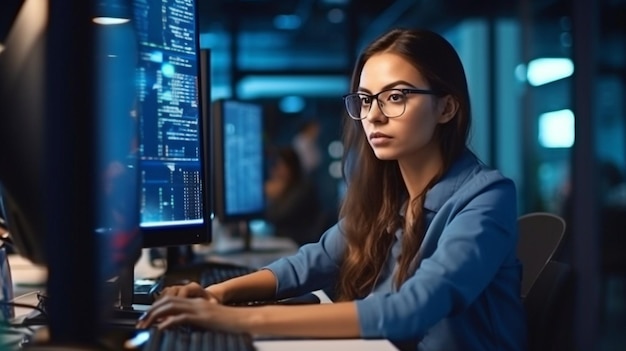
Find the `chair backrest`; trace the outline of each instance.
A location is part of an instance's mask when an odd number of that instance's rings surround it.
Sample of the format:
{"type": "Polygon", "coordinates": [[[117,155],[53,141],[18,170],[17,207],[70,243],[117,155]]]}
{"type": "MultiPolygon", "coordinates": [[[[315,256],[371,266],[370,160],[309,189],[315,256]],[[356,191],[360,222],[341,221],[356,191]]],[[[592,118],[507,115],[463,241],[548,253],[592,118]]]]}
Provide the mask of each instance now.
{"type": "Polygon", "coordinates": [[[555,261],[549,261],[541,272],[524,300],[524,307],[527,315],[528,337],[528,351],[571,351],[572,328],[574,295],[574,276],[571,267],[566,263],[555,261]]]}
{"type": "Polygon", "coordinates": [[[527,295],[533,284],[548,261],[552,258],[564,236],[566,224],[564,220],[559,216],[551,213],[543,212],[534,212],[523,215],[518,218],[519,238],[517,249],[517,254],[523,266],[523,271],[521,295],[523,298],[527,295]]]}

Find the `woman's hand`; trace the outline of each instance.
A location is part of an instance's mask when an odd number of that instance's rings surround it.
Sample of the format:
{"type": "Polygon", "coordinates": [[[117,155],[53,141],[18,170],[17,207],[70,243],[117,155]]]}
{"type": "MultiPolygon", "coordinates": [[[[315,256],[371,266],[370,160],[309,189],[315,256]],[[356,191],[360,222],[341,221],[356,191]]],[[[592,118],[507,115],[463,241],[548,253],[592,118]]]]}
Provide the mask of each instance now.
{"type": "MultiPolygon", "coordinates": [[[[193,298],[168,295],[161,298],[153,303],[150,309],[140,317],[136,325],[137,328],[147,328],[156,324],[159,329],[163,329],[183,324],[196,326],[201,328],[210,329],[216,329],[234,332],[241,332],[241,326],[237,323],[240,318],[246,317],[240,313],[242,309],[227,307],[215,302],[210,298],[197,297],[193,298]]],[[[171,291],[175,290],[180,291],[180,289],[172,289],[171,291]]],[[[189,288],[183,291],[191,291],[189,288]]],[[[192,291],[199,292],[197,289],[192,291]]]]}
{"type": "Polygon", "coordinates": [[[166,297],[194,298],[201,298],[206,300],[210,302],[218,303],[222,303],[221,298],[216,294],[211,292],[210,287],[205,289],[202,286],[195,282],[193,282],[183,285],[177,285],[171,286],[164,288],[158,298],[159,300],[166,297]]]}
{"type": "Polygon", "coordinates": [[[318,338],[356,338],[360,336],[360,330],[356,302],[346,302],[323,304],[313,304],[294,306],[232,307],[211,302],[207,299],[166,296],[153,303],[150,309],[140,317],[136,325],[137,328],[148,328],[152,326],[163,329],[179,325],[186,325],[198,327],[204,329],[211,329],[239,333],[243,332],[255,335],[273,335],[318,338]]]}

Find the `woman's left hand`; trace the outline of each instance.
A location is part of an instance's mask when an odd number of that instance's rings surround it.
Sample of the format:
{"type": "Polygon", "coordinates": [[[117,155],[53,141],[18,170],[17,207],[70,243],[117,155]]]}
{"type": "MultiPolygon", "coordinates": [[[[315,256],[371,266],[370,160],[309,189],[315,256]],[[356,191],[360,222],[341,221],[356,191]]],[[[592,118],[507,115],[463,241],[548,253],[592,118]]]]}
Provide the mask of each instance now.
{"type": "Polygon", "coordinates": [[[234,316],[238,314],[237,308],[225,306],[203,298],[191,298],[171,296],[166,296],[154,302],[150,309],[140,317],[136,325],[137,328],[147,328],[156,324],[159,329],[163,329],[182,324],[195,326],[207,329],[217,329],[226,331],[237,332],[242,331],[241,326],[237,326],[238,317],[234,316]]]}

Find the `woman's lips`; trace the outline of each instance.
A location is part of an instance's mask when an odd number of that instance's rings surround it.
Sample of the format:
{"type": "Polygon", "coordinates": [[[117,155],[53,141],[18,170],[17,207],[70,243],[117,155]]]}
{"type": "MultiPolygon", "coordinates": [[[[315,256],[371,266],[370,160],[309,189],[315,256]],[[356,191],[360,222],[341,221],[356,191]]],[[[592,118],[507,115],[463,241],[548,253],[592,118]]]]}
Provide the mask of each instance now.
{"type": "Polygon", "coordinates": [[[392,138],[392,137],[383,133],[377,132],[375,132],[370,134],[369,139],[370,139],[370,143],[374,146],[380,146],[389,143],[392,138]]]}

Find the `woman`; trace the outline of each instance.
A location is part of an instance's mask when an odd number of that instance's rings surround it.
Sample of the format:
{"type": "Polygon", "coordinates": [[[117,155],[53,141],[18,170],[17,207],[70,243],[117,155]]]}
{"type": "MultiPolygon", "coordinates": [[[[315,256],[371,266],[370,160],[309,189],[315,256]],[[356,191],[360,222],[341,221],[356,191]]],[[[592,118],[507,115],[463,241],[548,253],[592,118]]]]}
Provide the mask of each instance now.
{"type": "Polygon", "coordinates": [[[443,37],[430,31],[395,29],[375,40],[359,58],[351,83],[352,93],[344,97],[349,117],[345,129],[344,142],[351,161],[347,175],[348,187],[340,213],[340,222],[326,232],[318,243],[304,246],[296,255],[282,259],[255,273],[202,289],[196,284],[167,289],[165,298],[155,303],[138,325],[144,327],[161,320],[161,327],[185,323],[234,331],[291,336],[386,338],[419,350],[523,350],[526,346],[525,319],[520,295],[521,265],[516,257],[517,229],[516,191],[513,182],[480,162],[466,147],[471,117],[469,95],[464,71],[457,53],[443,37]],[[218,304],[230,301],[292,296],[325,287],[330,282],[336,283],[337,303],[300,306],[271,306],[254,309],[228,307],[218,304]]]}

